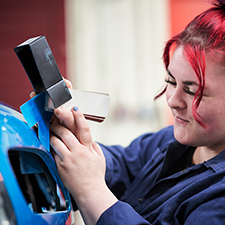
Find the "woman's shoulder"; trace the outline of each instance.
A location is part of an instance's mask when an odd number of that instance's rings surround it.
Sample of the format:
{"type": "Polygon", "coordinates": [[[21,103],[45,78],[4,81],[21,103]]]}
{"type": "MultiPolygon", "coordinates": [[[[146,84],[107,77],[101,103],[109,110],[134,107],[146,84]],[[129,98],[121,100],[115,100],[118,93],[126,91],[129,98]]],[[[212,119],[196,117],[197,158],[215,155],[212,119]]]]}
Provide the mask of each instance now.
{"type": "Polygon", "coordinates": [[[140,136],[133,141],[130,146],[133,147],[137,148],[138,147],[142,149],[143,151],[148,150],[149,152],[149,149],[163,148],[167,146],[172,142],[177,142],[174,137],[173,130],[173,126],[169,126],[159,130],[160,131],[146,133],[140,136]]]}
{"type": "Polygon", "coordinates": [[[166,127],[158,131],[149,133],[146,133],[140,136],[139,138],[143,140],[143,141],[147,141],[162,142],[168,142],[175,141],[173,130],[173,126],[169,126],[167,127],[166,127]]]}

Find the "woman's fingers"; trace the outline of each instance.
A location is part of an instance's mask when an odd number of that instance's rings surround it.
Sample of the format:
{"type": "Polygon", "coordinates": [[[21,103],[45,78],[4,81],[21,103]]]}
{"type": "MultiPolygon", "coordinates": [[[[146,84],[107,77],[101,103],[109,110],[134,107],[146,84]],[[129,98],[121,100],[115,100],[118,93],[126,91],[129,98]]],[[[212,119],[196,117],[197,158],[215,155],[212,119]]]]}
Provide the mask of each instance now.
{"type": "Polygon", "coordinates": [[[76,107],[74,107],[72,111],[75,121],[77,129],[76,131],[76,135],[81,144],[85,145],[86,146],[91,147],[92,145],[92,138],[90,128],[84,116],[80,110],[76,107]]]}
{"type": "Polygon", "coordinates": [[[63,79],[66,84],[67,88],[72,89],[72,83],[68,80],[64,78],[63,79]]]}
{"type": "Polygon", "coordinates": [[[54,112],[55,115],[63,125],[69,129],[75,136],[76,134],[76,126],[74,117],[71,111],[67,109],[60,107],[59,107],[55,109],[54,112]]]}
{"type": "Polygon", "coordinates": [[[53,147],[53,150],[51,152],[56,163],[57,164],[61,164],[63,161],[62,156],[59,156],[59,155],[53,147]]]}
{"type": "Polygon", "coordinates": [[[78,144],[79,146],[79,142],[72,132],[70,130],[63,126],[58,123],[53,123],[51,126],[51,133],[52,131],[53,135],[51,135],[51,144],[53,148],[54,149],[55,149],[57,153],[59,153],[60,156],[63,160],[63,154],[66,153],[72,149],[77,147],[78,144]]]}
{"type": "Polygon", "coordinates": [[[35,96],[36,96],[36,95],[35,91],[31,91],[29,95],[31,99],[32,98],[35,96]]]}
{"type": "Polygon", "coordinates": [[[76,107],[75,107],[70,111],[66,109],[60,107],[56,109],[55,110],[55,114],[59,121],[57,121],[57,124],[60,120],[61,123],[73,133],[81,144],[91,147],[92,143],[92,138],[90,129],[88,124],[81,111],[76,107]]]}
{"type": "Polygon", "coordinates": [[[60,161],[63,161],[64,159],[64,155],[68,150],[63,142],[57,137],[53,135],[51,135],[50,140],[51,145],[53,149],[56,154],[54,154],[54,159],[57,154],[60,158],[60,161]]]}
{"type": "Polygon", "coordinates": [[[105,157],[101,148],[98,143],[94,142],[92,142],[92,147],[97,154],[101,157],[105,159],[105,157]]]}

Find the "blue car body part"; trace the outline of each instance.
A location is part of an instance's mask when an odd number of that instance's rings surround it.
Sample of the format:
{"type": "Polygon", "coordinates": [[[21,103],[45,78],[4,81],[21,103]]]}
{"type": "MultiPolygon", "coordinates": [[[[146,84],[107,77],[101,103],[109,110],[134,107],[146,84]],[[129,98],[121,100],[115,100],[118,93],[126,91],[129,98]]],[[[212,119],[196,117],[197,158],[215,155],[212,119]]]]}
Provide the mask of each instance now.
{"type": "Polygon", "coordinates": [[[62,183],[57,172],[57,169],[51,153],[47,151],[39,140],[36,133],[35,129],[29,127],[20,113],[13,109],[3,104],[0,104],[0,225],[8,224],[13,225],[22,225],[26,224],[39,225],[59,225],[64,224],[68,225],[73,223],[72,207],[69,194],[62,183]]]}
{"type": "Polygon", "coordinates": [[[49,137],[50,139],[49,129],[50,123],[53,113],[54,112],[47,111],[45,108],[46,95],[48,96],[47,92],[45,91],[44,91],[29,100],[19,107],[27,123],[30,128],[34,126],[36,124],[38,124],[38,136],[40,141],[43,145],[47,151],[50,151],[50,142],[49,137]]]}

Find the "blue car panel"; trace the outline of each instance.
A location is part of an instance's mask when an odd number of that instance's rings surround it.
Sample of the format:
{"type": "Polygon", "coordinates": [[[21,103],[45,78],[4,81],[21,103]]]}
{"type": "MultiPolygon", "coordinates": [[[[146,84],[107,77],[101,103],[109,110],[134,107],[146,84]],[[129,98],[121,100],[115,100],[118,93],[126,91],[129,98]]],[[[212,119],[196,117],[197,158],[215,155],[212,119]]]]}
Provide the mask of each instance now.
{"type": "Polygon", "coordinates": [[[37,225],[64,224],[73,224],[72,209],[69,193],[63,185],[58,175],[55,163],[50,152],[47,151],[40,142],[37,136],[35,129],[30,129],[24,120],[22,114],[11,108],[3,104],[0,104],[0,225],[9,224],[16,224],[20,225],[29,224],[37,225]]]}

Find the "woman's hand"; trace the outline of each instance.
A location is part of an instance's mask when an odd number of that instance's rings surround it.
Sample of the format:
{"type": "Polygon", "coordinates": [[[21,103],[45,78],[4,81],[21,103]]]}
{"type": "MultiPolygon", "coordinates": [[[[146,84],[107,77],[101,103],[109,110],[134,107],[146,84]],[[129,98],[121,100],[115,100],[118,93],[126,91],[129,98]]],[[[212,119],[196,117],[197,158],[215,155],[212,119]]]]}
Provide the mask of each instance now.
{"type": "Polygon", "coordinates": [[[52,133],[51,138],[51,145],[55,152],[54,156],[59,174],[65,186],[74,198],[87,224],[95,224],[102,213],[117,201],[116,197],[112,194],[106,185],[105,180],[105,158],[99,145],[92,140],[90,129],[82,113],[75,107],[74,109],[70,111],[65,109],[59,108],[55,110],[56,120],[52,123],[51,128],[52,133]]]}
{"type": "Polygon", "coordinates": [[[89,187],[97,180],[100,182],[104,183],[105,171],[105,160],[102,152],[98,144],[92,141],[92,139],[89,127],[81,112],[79,110],[75,112],[60,108],[57,111],[56,116],[62,122],[56,121],[51,125],[51,130],[53,134],[51,137],[51,144],[56,153],[54,157],[60,174],[63,182],[72,195],[77,195],[77,191],[84,190],[86,192],[89,187]],[[77,177],[79,177],[77,184],[76,185],[77,177]],[[73,190],[75,185],[76,189],[77,190],[73,190]]]}

